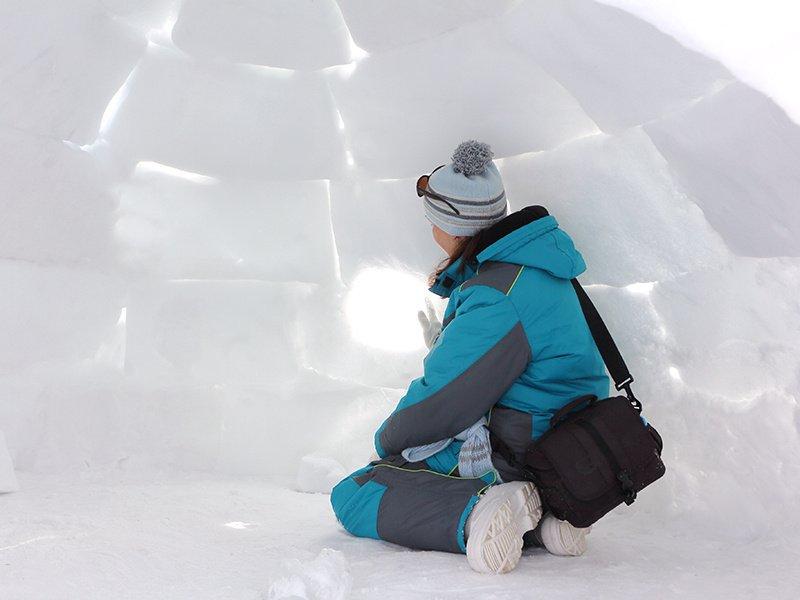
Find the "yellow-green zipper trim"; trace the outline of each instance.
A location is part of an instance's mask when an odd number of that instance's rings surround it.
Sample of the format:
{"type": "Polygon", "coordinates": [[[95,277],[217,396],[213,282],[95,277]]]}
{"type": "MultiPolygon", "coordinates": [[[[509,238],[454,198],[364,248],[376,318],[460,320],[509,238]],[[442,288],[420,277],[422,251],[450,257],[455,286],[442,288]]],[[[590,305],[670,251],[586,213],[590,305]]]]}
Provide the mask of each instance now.
{"type": "Polygon", "coordinates": [[[525,265],[522,265],[519,270],[514,280],[505,295],[509,295],[512,289],[516,283],[523,270],[525,267],[525,265]]]}
{"type": "Polygon", "coordinates": [[[487,471],[478,477],[457,477],[441,473],[427,469],[410,469],[388,464],[379,464],[374,466],[374,468],[381,467],[391,468],[408,472],[425,472],[452,479],[461,480],[482,480],[482,477],[491,472],[493,476],[493,481],[477,492],[478,496],[487,488],[494,484],[497,480],[497,474],[494,468],[493,470],[487,471]]]}

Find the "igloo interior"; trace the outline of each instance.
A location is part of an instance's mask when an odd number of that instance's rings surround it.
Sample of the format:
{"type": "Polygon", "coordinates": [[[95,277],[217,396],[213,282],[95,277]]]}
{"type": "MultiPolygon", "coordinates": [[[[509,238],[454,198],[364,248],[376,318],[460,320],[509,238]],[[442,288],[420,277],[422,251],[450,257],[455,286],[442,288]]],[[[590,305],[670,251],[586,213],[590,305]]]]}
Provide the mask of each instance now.
{"type": "Polygon", "coordinates": [[[723,66],[628,12],[588,0],[505,0],[487,1],[253,0],[6,0],[0,10],[0,334],[0,493],[0,574],[3,599],[118,598],[459,598],[477,592],[489,598],[797,598],[800,518],[800,303],[800,129],[783,108],[723,66]],[[427,353],[416,317],[429,293],[424,279],[441,257],[412,186],[418,175],[445,161],[458,142],[469,137],[491,142],[513,210],[536,203],[548,207],[588,260],[582,280],[609,325],[632,372],[647,415],[664,436],[667,474],[631,507],[616,510],[594,527],[586,556],[569,561],[535,550],[507,577],[474,574],[461,556],[419,551],[350,536],[335,522],[326,493],[341,476],[367,463],[373,432],[403,394],[427,353]]]}

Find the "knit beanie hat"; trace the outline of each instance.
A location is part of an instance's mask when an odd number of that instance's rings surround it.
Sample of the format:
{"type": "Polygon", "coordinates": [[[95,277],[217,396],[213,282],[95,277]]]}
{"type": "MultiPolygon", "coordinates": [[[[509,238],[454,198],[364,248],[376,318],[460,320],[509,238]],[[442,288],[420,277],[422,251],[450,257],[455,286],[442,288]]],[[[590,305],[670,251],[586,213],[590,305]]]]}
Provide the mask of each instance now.
{"type": "Polygon", "coordinates": [[[470,236],[504,218],[509,212],[501,175],[492,160],[493,153],[487,144],[473,140],[467,140],[458,145],[451,158],[453,162],[436,169],[428,178],[427,191],[434,193],[424,197],[424,206],[426,218],[441,229],[454,236],[470,236]],[[460,214],[456,214],[447,202],[456,208],[460,214]],[[442,197],[446,202],[435,197],[442,197]]]}

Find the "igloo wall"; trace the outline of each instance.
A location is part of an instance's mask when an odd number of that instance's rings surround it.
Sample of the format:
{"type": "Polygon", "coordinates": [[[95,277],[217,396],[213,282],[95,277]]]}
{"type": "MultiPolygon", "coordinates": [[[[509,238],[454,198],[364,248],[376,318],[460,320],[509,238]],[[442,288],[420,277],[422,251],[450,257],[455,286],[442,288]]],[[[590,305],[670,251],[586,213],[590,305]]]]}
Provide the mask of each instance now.
{"type": "Polygon", "coordinates": [[[0,212],[0,428],[17,471],[39,473],[104,469],[178,469],[230,474],[297,474],[303,456],[329,457],[349,469],[364,464],[371,450],[371,434],[420,371],[425,350],[415,317],[427,294],[424,278],[441,258],[412,186],[417,176],[446,161],[459,140],[475,138],[492,144],[513,209],[542,203],[572,236],[590,266],[581,279],[602,311],[633,373],[647,414],[665,436],[668,473],[636,509],[708,527],[723,537],[744,538],[797,517],[788,508],[800,500],[800,411],[800,307],[796,298],[800,276],[800,129],[772,100],[741,82],[723,67],[619,9],[584,0],[421,2],[330,1],[84,0],[68,3],[7,0],[0,12],[0,212]]]}

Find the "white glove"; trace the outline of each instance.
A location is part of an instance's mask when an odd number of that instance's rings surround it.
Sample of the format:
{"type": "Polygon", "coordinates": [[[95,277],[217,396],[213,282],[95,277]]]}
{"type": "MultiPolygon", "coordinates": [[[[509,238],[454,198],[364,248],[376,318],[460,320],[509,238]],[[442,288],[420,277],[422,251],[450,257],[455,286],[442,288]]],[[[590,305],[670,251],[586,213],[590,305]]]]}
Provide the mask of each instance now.
{"type": "Polygon", "coordinates": [[[427,296],[425,300],[427,307],[427,314],[421,310],[418,313],[418,319],[423,331],[423,335],[426,346],[430,349],[434,344],[442,328],[442,323],[439,321],[434,308],[429,298],[427,296]]]}

